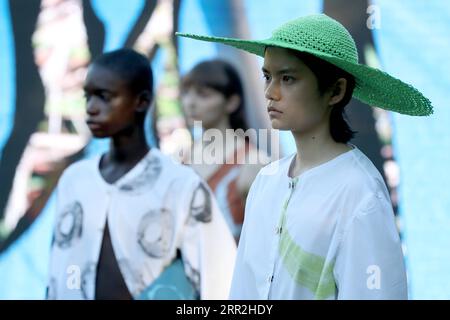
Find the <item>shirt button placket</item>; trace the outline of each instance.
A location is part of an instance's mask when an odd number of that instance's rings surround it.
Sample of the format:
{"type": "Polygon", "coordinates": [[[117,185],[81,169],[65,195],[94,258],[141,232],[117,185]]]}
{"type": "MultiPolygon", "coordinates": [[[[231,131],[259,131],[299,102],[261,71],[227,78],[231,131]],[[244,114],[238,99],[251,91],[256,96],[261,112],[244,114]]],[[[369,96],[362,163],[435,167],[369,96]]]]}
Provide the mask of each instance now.
{"type": "Polygon", "coordinates": [[[272,245],[270,249],[270,266],[267,271],[266,286],[265,284],[266,290],[265,300],[269,298],[270,291],[273,280],[273,275],[275,271],[276,260],[278,247],[279,231],[279,227],[277,226],[275,227],[274,228],[274,233],[272,237],[272,245]]]}

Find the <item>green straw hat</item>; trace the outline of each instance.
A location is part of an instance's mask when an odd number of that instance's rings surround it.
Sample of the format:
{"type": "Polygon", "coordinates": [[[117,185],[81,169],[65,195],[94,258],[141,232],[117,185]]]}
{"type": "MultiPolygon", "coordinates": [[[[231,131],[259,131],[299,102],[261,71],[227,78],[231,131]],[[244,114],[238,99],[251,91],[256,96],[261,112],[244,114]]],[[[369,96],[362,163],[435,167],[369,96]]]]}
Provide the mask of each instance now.
{"type": "Polygon", "coordinates": [[[431,102],[412,86],[382,71],[358,63],[358,52],[353,38],[343,25],[324,14],[318,14],[299,18],[286,23],[274,31],[269,39],[261,40],[246,40],[229,38],[205,36],[177,32],[176,35],[211,42],[217,42],[232,46],[263,57],[266,47],[271,46],[286,48],[308,53],[313,55],[334,65],[354,76],[356,83],[353,96],[364,103],[400,113],[415,116],[425,116],[433,113],[431,102]]]}

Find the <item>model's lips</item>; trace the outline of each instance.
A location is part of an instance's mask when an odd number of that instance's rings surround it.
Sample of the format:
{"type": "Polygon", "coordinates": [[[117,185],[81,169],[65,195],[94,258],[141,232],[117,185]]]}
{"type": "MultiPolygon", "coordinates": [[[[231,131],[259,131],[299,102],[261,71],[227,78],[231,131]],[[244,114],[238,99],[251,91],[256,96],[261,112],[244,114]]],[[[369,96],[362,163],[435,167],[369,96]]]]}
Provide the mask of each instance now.
{"type": "Polygon", "coordinates": [[[200,115],[195,114],[195,115],[192,114],[188,117],[191,117],[189,118],[195,121],[200,121],[201,119],[200,115]]]}
{"type": "Polygon", "coordinates": [[[272,106],[271,106],[269,107],[268,108],[268,112],[270,113],[272,112],[283,113],[283,112],[279,110],[272,106]]]}
{"type": "Polygon", "coordinates": [[[271,118],[272,118],[280,116],[283,112],[277,109],[272,106],[271,106],[267,108],[270,119],[271,118]]]}
{"type": "Polygon", "coordinates": [[[97,130],[101,128],[102,126],[103,125],[99,122],[90,120],[87,120],[86,122],[88,126],[91,130],[97,130]]]}

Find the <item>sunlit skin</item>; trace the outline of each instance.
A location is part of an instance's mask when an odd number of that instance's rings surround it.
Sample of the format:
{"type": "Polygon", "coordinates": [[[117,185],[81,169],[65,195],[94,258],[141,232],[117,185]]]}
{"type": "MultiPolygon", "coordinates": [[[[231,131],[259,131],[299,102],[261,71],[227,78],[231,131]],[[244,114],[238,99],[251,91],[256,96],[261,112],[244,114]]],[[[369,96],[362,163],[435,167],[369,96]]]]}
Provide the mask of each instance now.
{"type": "Polygon", "coordinates": [[[117,180],[127,172],[146,155],[149,150],[145,137],[143,125],[138,119],[138,113],[145,113],[149,107],[151,96],[150,92],[144,91],[140,93],[135,93],[130,90],[127,83],[118,75],[105,67],[93,64],[88,70],[84,88],[86,100],[87,123],[94,137],[99,138],[111,137],[111,144],[109,152],[103,156],[100,165],[100,171],[105,180],[111,183],[117,180]]]}
{"type": "Polygon", "coordinates": [[[134,126],[135,120],[135,112],[140,106],[139,96],[131,92],[128,88],[125,82],[120,79],[120,77],[113,72],[101,66],[94,65],[89,68],[86,79],[84,88],[86,100],[87,123],[94,137],[98,138],[113,137],[134,126]]]}
{"type": "Polygon", "coordinates": [[[265,52],[264,63],[262,70],[265,81],[265,97],[267,101],[267,109],[273,129],[287,130],[291,131],[295,139],[297,150],[296,160],[291,173],[295,176],[311,168],[329,160],[351,148],[347,145],[335,142],[331,136],[329,128],[329,119],[332,106],[340,101],[344,97],[346,86],[346,80],[342,78],[337,81],[335,86],[321,95],[318,88],[317,78],[310,68],[288,49],[273,47],[268,47],[265,52]]]}

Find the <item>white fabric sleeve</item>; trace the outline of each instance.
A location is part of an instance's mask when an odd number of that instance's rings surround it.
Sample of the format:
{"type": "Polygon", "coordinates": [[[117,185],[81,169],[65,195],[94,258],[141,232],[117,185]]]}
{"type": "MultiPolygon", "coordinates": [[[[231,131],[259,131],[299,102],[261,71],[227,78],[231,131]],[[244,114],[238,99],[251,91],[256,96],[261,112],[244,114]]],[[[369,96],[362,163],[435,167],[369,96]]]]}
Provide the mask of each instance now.
{"type": "Polygon", "coordinates": [[[338,291],[338,299],[407,299],[407,284],[405,266],[399,237],[391,204],[385,197],[380,194],[369,196],[350,222],[347,227],[337,252],[334,269],[334,274],[338,291]]]}
{"type": "Polygon", "coordinates": [[[227,299],[230,287],[232,274],[236,253],[236,246],[235,241],[227,225],[211,191],[205,183],[199,179],[192,185],[185,198],[187,201],[183,204],[184,210],[189,210],[180,245],[186,272],[188,276],[194,283],[200,293],[200,299],[205,300],[218,299],[222,300],[227,299]]]}

